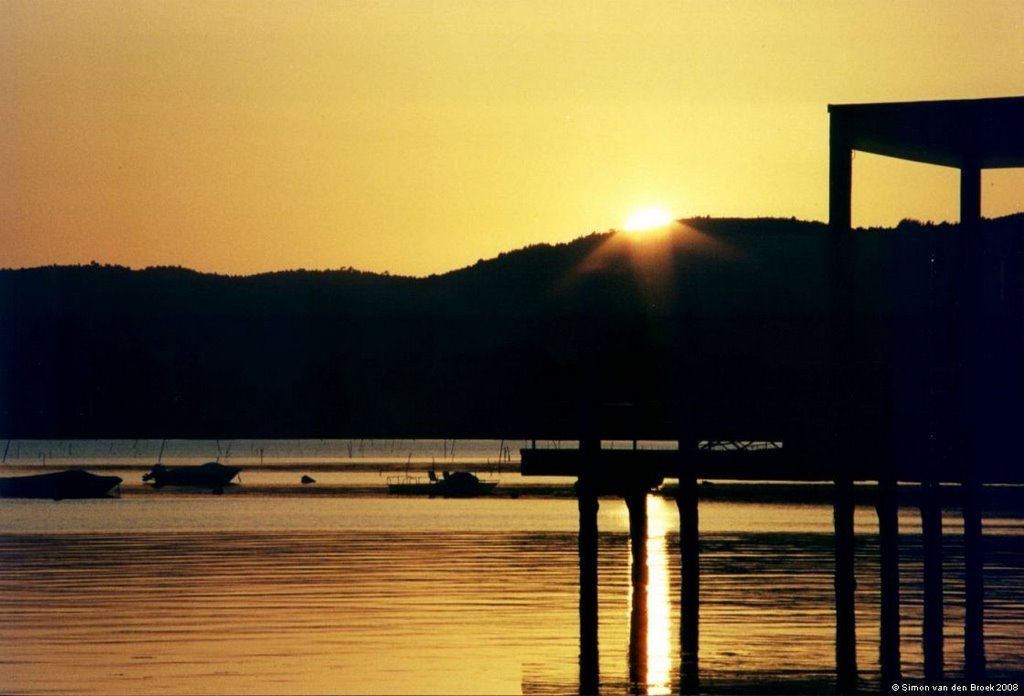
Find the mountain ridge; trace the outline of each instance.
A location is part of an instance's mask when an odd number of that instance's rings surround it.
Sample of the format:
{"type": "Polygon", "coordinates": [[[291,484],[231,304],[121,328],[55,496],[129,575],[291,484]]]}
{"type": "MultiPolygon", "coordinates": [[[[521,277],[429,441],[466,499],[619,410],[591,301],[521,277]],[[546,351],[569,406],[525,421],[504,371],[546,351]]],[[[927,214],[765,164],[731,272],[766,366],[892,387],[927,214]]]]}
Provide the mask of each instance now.
{"type": "MultiPolygon", "coordinates": [[[[97,265],[0,270],[0,437],[459,436],[573,437],[597,403],[636,403],[636,414],[610,427],[626,437],[671,437],[681,417],[695,417],[706,436],[775,438],[805,427],[806,414],[827,402],[828,228],[822,223],[780,219],[694,218],[661,237],[596,232],[559,245],[536,244],[440,275],[415,278],[354,271],[292,271],[232,277],[165,266],[140,270],[97,265]]],[[[865,429],[888,430],[905,407],[892,390],[916,394],[928,366],[951,361],[948,349],[925,341],[953,312],[958,227],[905,222],[895,230],[865,230],[850,237],[855,299],[844,322],[849,387],[865,429]]],[[[1021,306],[1024,301],[1024,214],[984,222],[981,249],[986,310],[1006,335],[994,340],[1007,355],[1021,345],[1021,306]]],[[[1006,386],[1007,414],[1015,413],[1018,399],[1006,386]]],[[[1006,384],[1024,379],[1015,371],[1006,384]]]]}

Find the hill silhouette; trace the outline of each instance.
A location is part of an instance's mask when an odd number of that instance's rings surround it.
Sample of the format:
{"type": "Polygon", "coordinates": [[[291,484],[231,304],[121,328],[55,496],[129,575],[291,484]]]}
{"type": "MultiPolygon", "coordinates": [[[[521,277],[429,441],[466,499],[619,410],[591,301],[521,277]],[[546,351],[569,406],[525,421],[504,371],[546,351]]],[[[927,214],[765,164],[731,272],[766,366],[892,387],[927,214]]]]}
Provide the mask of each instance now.
{"type": "MultiPolygon", "coordinates": [[[[776,438],[824,427],[817,417],[830,389],[843,389],[854,421],[880,442],[920,437],[927,424],[922,405],[934,374],[952,369],[959,228],[906,221],[894,230],[860,230],[853,235],[854,302],[841,322],[846,336],[841,385],[827,372],[828,230],[822,223],[775,219],[695,219],[683,221],[667,235],[592,234],[569,243],[528,247],[443,275],[412,279],[353,271],[294,271],[231,278],[175,268],[130,269],[97,265],[0,271],[0,369],[0,437],[225,437],[234,436],[577,437],[583,424],[603,420],[607,437],[673,437],[687,418],[704,438],[776,438]]],[[[977,264],[982,335],[993,366],[991,427],[1007,425],[1022,412],[1021,331],[1024,278],[1024,214],[984,222],[977,264]]]]}

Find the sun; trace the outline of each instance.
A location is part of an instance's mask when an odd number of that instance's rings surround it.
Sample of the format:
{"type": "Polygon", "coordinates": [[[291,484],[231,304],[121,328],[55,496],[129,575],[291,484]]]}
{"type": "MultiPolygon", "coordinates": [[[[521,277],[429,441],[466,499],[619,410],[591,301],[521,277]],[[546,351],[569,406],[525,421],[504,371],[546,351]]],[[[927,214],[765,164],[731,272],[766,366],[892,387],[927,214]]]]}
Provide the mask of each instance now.
{"type": "Polygon", "coordinates": [[[629,232],[642,232],[664,227],[670,224],[673,220],[672,216],[664,210],[655,208],[643,208],[635,211],[628,217],[623,226],[623,230],[629,232]]]}

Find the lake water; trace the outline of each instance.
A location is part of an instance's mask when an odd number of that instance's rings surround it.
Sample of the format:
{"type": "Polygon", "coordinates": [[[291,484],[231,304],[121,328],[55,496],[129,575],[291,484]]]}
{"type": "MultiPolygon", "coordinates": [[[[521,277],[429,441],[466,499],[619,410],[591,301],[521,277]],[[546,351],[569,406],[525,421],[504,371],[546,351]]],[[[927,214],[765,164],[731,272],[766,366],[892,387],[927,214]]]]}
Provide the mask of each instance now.
{"type": "MultiPolygon", "coordinates": [[[[462,500],[387,497],[382,479],[397,466],[489,464],[463,442],[455,443],[457,463],[431,453],[409,458],[405,440],[389,458],[375,452],[354,465],[321,452],[262,455],[245,454],[253,469],[224,496],[143,488],[139,469],[159,456],[147,442],[145,454],[111,452],[128,443],[69,443],[44,443],[20,443],[22,451],[49,447],[45,465],[37,455],[6,458],[4,474],[82,463],[125,473],[121,499],[76,501],[2,500],[0,509],[0,690],[6,693],[148,694],[431,693],[571,693],[580,690],[576,500],[544,494],[462,500]],[[296,484],[300,468],[332,483],[318,495],[296,484]]],[[[832,688],[833,616],[831,509],[823,505],[787,505],[711,501],[702,503],[701,684],[709,692],[817,692],[832,688]]],[[[621,501],[602,498],[600,514],[600,679],[603,693],[670,693],[679,691],[679,611],[678,516],[673,502],[649,497],[647,624],[645,667],[630,683],[631,573],[627,514],[621,501]]],[[[986,648],[992,673],[1018,679],[1024,664],[1024,521],[1009,516],[986,519],[986,648]]],[[[876,523],[872,509],[857,508],[858,659],[866,690],[877,690],[878,581],[876,523]]],[[[919,516],[911,508],[901,511],[904,674],[921,679],[921,561],[919,516]]],[[[962,545],[957,517],[946,516],[946,667],[953,676],[962,666],[962,545]]],[[[486,443],[501,487],[524,484],[494,443],[486,443]]],[[[304,452],[323,445],[306,441],[304,452]]],[[[231,443],[236,458],[244,445],[231,443]]]]}

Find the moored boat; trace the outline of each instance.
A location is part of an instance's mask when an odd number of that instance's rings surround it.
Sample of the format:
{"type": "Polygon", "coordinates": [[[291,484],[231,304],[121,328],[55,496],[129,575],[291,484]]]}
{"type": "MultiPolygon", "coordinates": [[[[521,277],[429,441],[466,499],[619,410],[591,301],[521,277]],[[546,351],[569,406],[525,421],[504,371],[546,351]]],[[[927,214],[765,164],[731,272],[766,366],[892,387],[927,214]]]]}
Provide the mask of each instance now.
{"type": "Polygon", "coordinates": [[[59,500],[64,499],[77,499],[119,497],[121,478],[116,476],[102,476],[78,469],[65,470],[67,471],[33,475],[0,478],[0,498],[31,498],[59,500]]]}
{"type": "Polygon", "coordinates": [[[444,472],[440,479],[432,468],[427,481],[406,475],[395,480],[389,480],[387,484],[389,493],[400,495],[427,495],[433,497],[464,498],[475,497],[491,493],[499,483],[495,481],[482,481],[473,473],[464,471],[456,472],[444,472]]]}
{"type": "Polygon", "coordinates": [[[166,486],[180,486],[210,488],[216,490],[228,485],[242,471],[240,467],[227,466],[216,462],[209,462],[202,465],[170,467],[159,464],[155,465],[151,471],[143,476],[143,482],[152,482],[155,488],[160,488],[166,486]]]}

